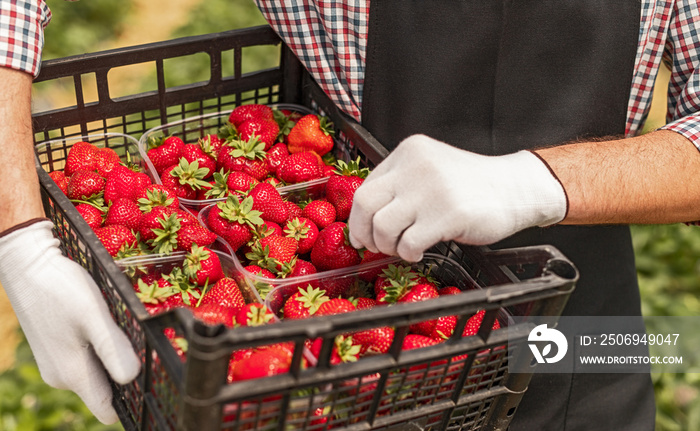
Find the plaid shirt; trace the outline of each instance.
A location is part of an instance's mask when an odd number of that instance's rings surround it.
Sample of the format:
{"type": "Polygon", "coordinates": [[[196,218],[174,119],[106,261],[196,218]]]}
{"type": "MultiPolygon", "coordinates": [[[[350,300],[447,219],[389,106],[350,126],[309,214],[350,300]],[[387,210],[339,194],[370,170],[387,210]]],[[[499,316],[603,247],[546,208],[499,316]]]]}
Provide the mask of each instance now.
{"type": "MultiPolygon", "coordinates": [[[[276,30],[332,99],[346,112],[359,120],[361,116],[361,108],[366,52],[370,0],[256,0],[258,6],[271,25],[276,30]]],[[[671,68],[671,79],[669,85],[667,123],[663,128],[675,131],[690,139],[700,149],[700,69],[695,67],[700,64],[700,7],[695,0],[642,0],[639,41],[629,102],[626,129],[627,136],[633,136],[642,129],[650,108],[655,80],[662,60],[671,68]]]]}
{"type": "Polygon", "coordinates": [[[51,18],[50,10],[43,0],[0,0],[0,66],[8,67],[26,72],[36,76],[39,72],[43,45],[44,41],[43,30],[51,18]]]}

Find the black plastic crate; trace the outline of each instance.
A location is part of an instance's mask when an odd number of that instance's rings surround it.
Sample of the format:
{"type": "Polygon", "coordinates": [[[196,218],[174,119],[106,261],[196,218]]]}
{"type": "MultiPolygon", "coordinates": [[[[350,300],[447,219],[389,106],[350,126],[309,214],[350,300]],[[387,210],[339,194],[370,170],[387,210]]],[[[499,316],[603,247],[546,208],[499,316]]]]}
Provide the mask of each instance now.
{"type": "MultiPolygon", "coordinates": [[[[446,430],[482,430],[505,429],[515,413],[532,375],[530,349],[507,348],[509,340],[525,340],[540,316],[559,316],[579,276],[571,261],[549,246],[494,251],[449,243],[439,244],[430,251],[456,260],[476,282],[477,288],[456,296],[427,302],[251,328],[228,329],[198,324],[184,308],[151,318],[134,294],[130,282],[46,172],[60,168],[68,150],[39,155],[37,163],[45,209],[53,222],[64,253],[84,266],[101,288],[116,321],[125,329],[144,364],[136,381],[124,386],[114,385],[115,406],[126,430],[275,430],[298,429],[400,430],[421,429],[446,430]],[[263,379],[226,384],[228,357],[237,349],[283,341],[295,342],[296,350],[290,373],[263,379]],[[481,308],[487,311],[479,334],[469,337],[453,337],[437,346],[401,352],[401,342],[410,324],[447,315],[460,315],[458,327],[463,327],[468,317],[481,308]],[[335,366],[329,364],[330,344],[337,334],[390,324],[396,328],[394,343],[389,353],[335,366]],[[320,337],[325,341],[317,366],[302,370],[302,353],[305,340],[320,337]],[[189,346],[187,363],[181,363],[162,331],[170,326],[186,336],[189,346]],[[531,316],[527,322],[492,332],[491,324],[506,313],[531,316]],[[312,414],[320,406],[324,410],[320,419],[312,414]]],[[[61,85],[72,82],[76,105],[33,113],[36,142],[102,133],[122,133],[138,138],[148,129],[180,119],[227,110],[244,103],[296,103],[326,114],[333,120],[340,143],[347,154],[373,168],[388,152],[359,124],[338,110],[308,75],[298,61],[269,27],[264,26],[45,61],[35,85],[61,85]],[[152,62],[158,89],[117,98],[110,97],[109,72],[116,67],[152,62]],[[210,59],[208,80],[167,87],[167,61],[203,53],[210,59]],[[248,47],[279,46],[279,66],[242,74],[248,47]],[[84,83],[94,81],[98,99],[86,101],[84,83]]]]}

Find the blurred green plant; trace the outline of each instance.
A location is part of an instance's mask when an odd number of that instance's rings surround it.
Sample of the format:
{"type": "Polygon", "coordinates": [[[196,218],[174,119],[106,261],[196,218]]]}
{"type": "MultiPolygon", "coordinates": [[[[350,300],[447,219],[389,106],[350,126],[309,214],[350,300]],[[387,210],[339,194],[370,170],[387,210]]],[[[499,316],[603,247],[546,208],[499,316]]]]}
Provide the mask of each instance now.
{"type": "Polygon", "coordinates": [[[87,408],[79,397],[70,391],[54,389],[44,383],[36,366],[32,354],[24,338],[17,348],[15,366],[0,375],[0,430],[7,431],[113,431],[124,430],[120,424],[107,426],[100,423],[87,408]]]}
{"type": "Polygon", "coordinates": [[[122,31],[125,18],[133,4],[132,0],[95,0],[72,2],[68,2],[64,0],[45,0],[52,12],[52,20],[45,30],[45,43],[42,55],[44,59],[50,59],[85,53],[100,50],[100,42],[114,39],[122,31]]]}

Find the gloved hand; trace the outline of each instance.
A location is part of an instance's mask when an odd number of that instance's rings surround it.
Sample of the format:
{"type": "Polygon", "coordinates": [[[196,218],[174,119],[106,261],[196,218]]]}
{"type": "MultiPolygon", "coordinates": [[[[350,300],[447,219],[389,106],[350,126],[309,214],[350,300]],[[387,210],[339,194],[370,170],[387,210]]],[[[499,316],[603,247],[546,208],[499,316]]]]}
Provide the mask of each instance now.
{"type": "Polygon", "coordinates": [[[485,156],[458,149],[423,135],[414,135],[402,141],[396,149],[374,169],[355,193],[348,223],[351,243],[357,248],[365,247],[372,251],[398,256],[408,261],[419,261],[424,251],[439,242],[451,240],[472,245],[484,245],[496,242],[528,227],[549,225],[559,222],[566,216],[567,198],[562,186],[539,157],[526,150],[503,156],[485,156]]]}
{"type": "Polygon", "coordinates": [[[112,405],[112,392],[105,373],[105,367],[116,382],[123,384],[130,382],[139,374],[141,364],[127,337],[114,322],[99,289],[86,271],[76,263],[63,256],[52,233],[52,222],[41,220],[0,235],[0,281],[6,292],[33,353],[44,381],[55,388],[71,390],[77,393],[94,415],[105,424],[116,423],[118,417],[112,405]]]}

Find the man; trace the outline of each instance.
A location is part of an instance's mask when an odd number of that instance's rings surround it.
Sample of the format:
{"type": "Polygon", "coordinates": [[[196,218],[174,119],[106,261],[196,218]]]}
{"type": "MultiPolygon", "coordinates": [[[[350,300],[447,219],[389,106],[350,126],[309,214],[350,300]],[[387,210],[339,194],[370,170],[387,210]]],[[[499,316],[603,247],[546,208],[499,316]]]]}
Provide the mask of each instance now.
{"type": "Polygon", "coordinates": [[[112,392],[105,372],[106,368],[114,380],[123,384],[133,380],[140,370],[140,362],[126,336],[115,324],[99,290],[87,272],[77,264],[62,256],[52,232],[52,223],[44,216],[35,164],[30,102],[32,77],[38,75],[43,39],[43,28],[50,20],[50,11],[43,1],[1,0],[0,5],[0,63],[0,92],[3,102],[0,106],[0,132],[4,160],[2,186],[0,190],[0,282],[5,290],[34,355],[43,379],[51,386],[76,392],[100,421],[107,424],[118,422],[118,417],[112,405],[112,392]]]}
{"type": "MultiPolygon", "coordinates": [[[[293,1],[255,0],[265,16],[335,102],[364,125],[391,153],[372,173],[357,191],[349,223],[352,244],[418,261],[426,249],[442,240],[506,247],[535,244],[554,244],[578,266],[581,279],[563,314],[573,316],[629,316],[643,327],[628,223],[670,223],[700,220],[699,133],[698,61],[700,12],[695,1],[522,1],[460,2],[443,0],[417,3],[399,0],[293,1]],[[661,130],[635,137],[646,119],[656,74],[663,59],[673,67],[669,94],[669,123],[661,130]]],[[[654,402],[650,376],[645,374],[535,374],[510,430],[653,430],[654,402]]]]}

